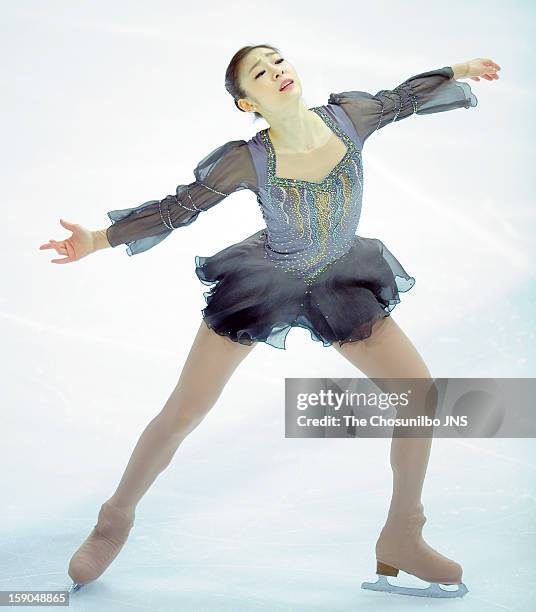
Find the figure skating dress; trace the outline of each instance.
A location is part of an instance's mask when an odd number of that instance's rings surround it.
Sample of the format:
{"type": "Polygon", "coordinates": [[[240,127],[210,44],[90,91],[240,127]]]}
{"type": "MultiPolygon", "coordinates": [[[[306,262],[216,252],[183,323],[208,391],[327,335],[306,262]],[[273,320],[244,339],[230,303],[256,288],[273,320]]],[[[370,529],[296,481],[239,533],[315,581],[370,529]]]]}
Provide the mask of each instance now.
{"type": "Polygon", "coordinates": [[[194,171],[195,182],[178,186],[174,195],[144,203],[137,207],[107,212],[112,224],[107,230],[107,238],[112,247],[126,243],[128,256],[138,254],[158,244],[176,229],[193,223],[200,213],[213,207],[235,191],[250,189],[255,195],[267,226],[245,239],[210,256],[195,256],[195,271],[201,282],[211,287],[204,295],[206,303],[201,315],[208,327],[233,341],[247,345],[260,341],[284,350],[286,337],[292,326],[308,329],[312,338],[326,346],[362,340],[371,335],[373,325],[381,318],[388,316],[400,301],[399,292],[407,292],[416,282],[380,239],[356,235],[361,212],[363,185],[362,151],[365,141],[373,132],[413,114],[427,114],[477,106],[478,101],[469,85],[455,80],[450,66],[413,76],[391,90],[382,90],[374,95],[359,90],[330,94],[327,104],[311,108],[346,145],[346,154],[320,182],[276,177],[275,152],[266,128],[247,140],[230,141],[215,149],[198,164],[194,171]]]}

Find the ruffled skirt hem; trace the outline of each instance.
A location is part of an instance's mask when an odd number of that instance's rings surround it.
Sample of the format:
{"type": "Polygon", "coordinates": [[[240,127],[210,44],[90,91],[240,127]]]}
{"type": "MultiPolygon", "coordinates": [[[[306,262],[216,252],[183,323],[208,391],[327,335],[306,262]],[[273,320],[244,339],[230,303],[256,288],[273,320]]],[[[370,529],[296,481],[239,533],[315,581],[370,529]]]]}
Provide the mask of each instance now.
{"type": "Polygon", "coordinates": [[[202,310],[203,319],[207,326],[220,335],[245,345],[262,342],[280,349],[286,349],[286,338],[293,326],[309,330],[312,339],[328,347],[337,341],[341,347],[344,343],[360,341],[370,337],[375,323],[388,316],[400,301],[399,293],[409,291],[415,284],[415,278],[409,275],[380,239],[355,236],[351,248],[319,274],[312,283],[307,284],[295,274],[274,265],[265,254],[266,230],[261,230],[250,237],[211,256],[195,256],[195,272],[202,283],[211,287],[204,295],[206,306],[202,310]]]}

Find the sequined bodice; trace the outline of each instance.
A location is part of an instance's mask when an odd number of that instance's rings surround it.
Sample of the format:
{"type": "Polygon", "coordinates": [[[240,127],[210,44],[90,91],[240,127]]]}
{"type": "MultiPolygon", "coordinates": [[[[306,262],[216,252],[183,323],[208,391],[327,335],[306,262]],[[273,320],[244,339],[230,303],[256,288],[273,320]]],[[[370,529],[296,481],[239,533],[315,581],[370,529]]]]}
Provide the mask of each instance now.
{"type": "Polygon", "coordinates": [[[320,182],[277,177],[275,152],[266,128],[255,135],[266,150],[266,168],[258,199],[266,225],[265,254],[274,264],[310,283],[331,263],[346,253],[351,248],[360,218],[363,180],[361,152],[352,139],[330,115],[324,107],[312,108],[344,143],[347,149],[344,156],[320,182]]]}

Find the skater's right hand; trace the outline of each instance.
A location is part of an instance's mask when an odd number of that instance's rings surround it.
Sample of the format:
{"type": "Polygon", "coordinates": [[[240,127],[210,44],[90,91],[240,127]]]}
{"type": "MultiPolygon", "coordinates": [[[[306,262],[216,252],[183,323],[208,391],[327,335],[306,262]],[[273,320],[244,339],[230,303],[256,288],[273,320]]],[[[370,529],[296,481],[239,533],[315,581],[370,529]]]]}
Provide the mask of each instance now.
{"type": "Polygon", "coordinates": [[[76,261],[96,251],[94,241],[93,232],[78,224],[74,224],[66,221],[60,217],[60,222],[63,227],[72,232],[71,236],[61,241],[52,240],[40,246],[38,250],[55,249],[59,255],[67,255],[62,259],[52,259],[50,263],[57,263],[62,264],[76,261]]]}

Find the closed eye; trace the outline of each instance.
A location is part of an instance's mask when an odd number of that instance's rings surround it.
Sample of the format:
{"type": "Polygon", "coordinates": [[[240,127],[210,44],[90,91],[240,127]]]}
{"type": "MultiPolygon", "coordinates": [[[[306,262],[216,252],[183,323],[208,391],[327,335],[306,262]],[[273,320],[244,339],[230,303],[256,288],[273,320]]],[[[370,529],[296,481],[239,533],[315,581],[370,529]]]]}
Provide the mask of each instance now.
{"type": "MultiPolygon", "coordinates": [[[[265,70],[260,71],[255,77],[256,80],[259,76],[260,76],[265,73],[265,70]]],[[[284,61],[284,58],[280,58],[273,63],[278,64],[284,61]]]]}

